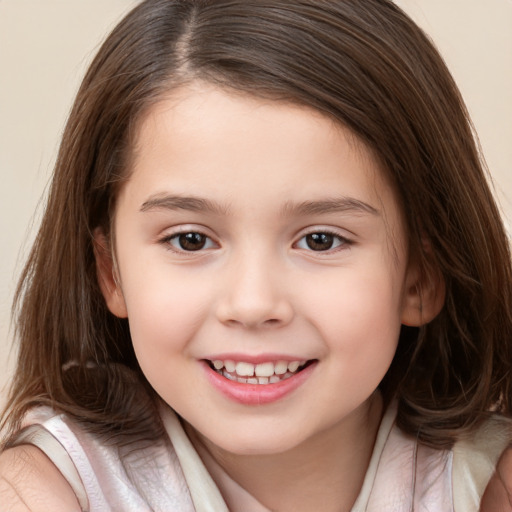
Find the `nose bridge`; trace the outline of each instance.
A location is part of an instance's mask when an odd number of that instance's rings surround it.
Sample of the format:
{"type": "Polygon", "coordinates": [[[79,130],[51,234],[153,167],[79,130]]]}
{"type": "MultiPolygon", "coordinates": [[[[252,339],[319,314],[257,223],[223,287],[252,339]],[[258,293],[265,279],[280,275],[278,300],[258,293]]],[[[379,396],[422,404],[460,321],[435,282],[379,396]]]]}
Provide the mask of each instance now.
{"type": "Polygon", "coordinates": [[[287,324],[293,315],[292,307],[288,297],[284,279],[282,264],[277,254],[268,248],[257,247],[253,245],[242,249],[233,254],[230,262],[226,269],[222,295],[218,309],[218,316],[221,322],[251,327],[287,324]]]}

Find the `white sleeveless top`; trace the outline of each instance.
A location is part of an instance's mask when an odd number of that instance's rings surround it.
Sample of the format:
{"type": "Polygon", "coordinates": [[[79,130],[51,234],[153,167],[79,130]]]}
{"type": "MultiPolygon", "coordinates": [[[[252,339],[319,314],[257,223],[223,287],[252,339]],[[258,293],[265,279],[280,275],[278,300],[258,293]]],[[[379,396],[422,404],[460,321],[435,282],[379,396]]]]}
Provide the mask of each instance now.
{"type": "MultiPolygon", "coordinates": [[[[169,407],[162,407],[161,413],[168,439],[145,445],[135,443],[122,448],[107,445],[86,432],[66,415],[58,414],[46,407],[39,407],[29,413],[15,445],[31,444],[40,448],[54,463],[72,487],[83,511],[94,512],[124,511],[129,512],[271,512],[234,481],[205,453],[201,453],[211,474],[192,445],[175,413],[169,407]],[[226,502],[214,481],[214,477],[227,496],[226,502]]],[[[383,417],[363,486],[351,512],[409,512],[413,511],[478,512],[480,501],[501,454],[510,443],[512,432],[512,421],[497,416],[488,420],[470,440],[456,442],[452,450],[437,450],[427,447],[401,432],[395,423],[396,407],[391,405],[383,417]]]]}

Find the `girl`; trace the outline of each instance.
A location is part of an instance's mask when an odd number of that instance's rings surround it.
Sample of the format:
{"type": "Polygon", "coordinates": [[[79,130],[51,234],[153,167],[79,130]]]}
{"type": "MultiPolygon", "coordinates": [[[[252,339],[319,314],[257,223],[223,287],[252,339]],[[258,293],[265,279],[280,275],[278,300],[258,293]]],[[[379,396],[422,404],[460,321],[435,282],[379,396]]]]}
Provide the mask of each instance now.
{"type": "Polygon", "coordinates": [[[443,62],[424,34],[388,0],[145,0],[122,21],[103,45],[85,78],[65,130],[44,219],[18,289],[19,366],[5,417],[6,439],[0,461],[2,503],[7,510],[312,511],[509,511],[512,487],[511,422],[511,270],[507,239],[486,181],[462,100],[443,62]]]}

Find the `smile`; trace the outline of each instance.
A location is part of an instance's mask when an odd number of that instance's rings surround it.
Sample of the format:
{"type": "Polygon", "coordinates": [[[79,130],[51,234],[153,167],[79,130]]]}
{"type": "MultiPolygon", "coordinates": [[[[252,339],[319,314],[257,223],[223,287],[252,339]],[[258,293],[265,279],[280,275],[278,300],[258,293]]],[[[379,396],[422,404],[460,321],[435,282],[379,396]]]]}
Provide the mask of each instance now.
{"type": "Polygon", "coordinates": [[[268,404],[279,401],[289,395],[304,384],[311,376],[318,365],[319,360],[268,361],[255,364],[243,361],[212,359],[214,360],[202,360],[202,365],[212,386],[224,396],[230,400],[249,406],[268,404]]]}
{"type": "Polygon", "coordinates": [[[220,375],[232,381],[245,384],[255,384],[260,385],[275,384],[292,377],[304,368],[308,361],[290,361],[264,362],[259,364],[255,364],[241,361],[237,362],[230,360],[223,361],[221,360],[210,361],[210,366],[220,375]]]}

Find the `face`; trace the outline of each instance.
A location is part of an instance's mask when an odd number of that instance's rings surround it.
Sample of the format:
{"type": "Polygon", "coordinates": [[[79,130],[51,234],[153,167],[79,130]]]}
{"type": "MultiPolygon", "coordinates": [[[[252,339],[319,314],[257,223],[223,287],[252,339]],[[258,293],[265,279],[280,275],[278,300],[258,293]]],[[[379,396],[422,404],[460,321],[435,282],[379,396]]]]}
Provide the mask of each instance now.
{"type": "Polygon", "coordinates": [[[100,278],[107,303],[114,315],[127,316],[139,365],[158,394],[201,435],[217,446],[233,453],[273,453],[290,449],[359,418],[389,366],[396,349],[400,325],[415,306],[413,273],[408,265],[404,229],[395,196],[369,151],[348,131],[312,110],[235,94],[200,84],[174,93],[153,107],[141,125],[130,176],[119,195],[115,215],[115,250],[118,276],[115,283],[100,264],[100,278]]]}

